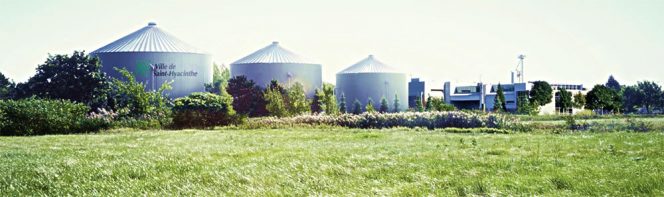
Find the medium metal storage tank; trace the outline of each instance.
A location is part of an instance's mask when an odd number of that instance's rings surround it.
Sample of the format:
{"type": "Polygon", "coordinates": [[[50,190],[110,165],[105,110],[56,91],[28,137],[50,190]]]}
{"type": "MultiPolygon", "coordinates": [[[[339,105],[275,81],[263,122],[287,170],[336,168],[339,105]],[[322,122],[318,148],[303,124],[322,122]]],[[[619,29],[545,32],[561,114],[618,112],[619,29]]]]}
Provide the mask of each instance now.
{"type": "Polygon", "coordinates": [[[369,57],[337,73],[336,78],[336,94],[339,100],[342,94],[345,94],[347,109],[352,110],[356,99],[362,103],[363,110],[370,97],[373,101],[376,109],[380,108],[380,102],[383,96],[388,100],[390,112],[394,110],[394,97],[397,96],[399,100],[399,111],[405,111],[408,107],[408,94],[406,74],[398,71],[398,70],[383,63],[376,59],[373,55],[369,55],[369,57]]]}
{"type": "Polygon", "coordinates": [[[172,81],[172,90],[165,92],[170,97],[179,97],[186,96],[193,92],[202,92],[206,90],[204,84],[212,82],[212,61],[211,56],[185,43],[157,27],[155,23],[150,23],[145,27],[134,32],[92,52],[91,55],[101,58],[102,70],[112,77],[120,78],[121,74],[114,69],[114,67],[125,68],[131,72],[138,82],[143,82],[148,90],[153,90],[158,89],[163,83],[172,81]]]}
{"type": "Polygon", "coordinates": [[[305,92],[308,97],[313,97],[315,89],[320,89],[322,85],[322,74],[321,65],[312,62],[280,46],[278,42],[273,42],[272,44],[232,63],[230,69],[232,77],[244,75],[249,79],[254,81],[258,85],[264,88],[273,80],[277,80],[281,84],[287,87],[297,82],[301,83],[304,87],[305,92]]]}

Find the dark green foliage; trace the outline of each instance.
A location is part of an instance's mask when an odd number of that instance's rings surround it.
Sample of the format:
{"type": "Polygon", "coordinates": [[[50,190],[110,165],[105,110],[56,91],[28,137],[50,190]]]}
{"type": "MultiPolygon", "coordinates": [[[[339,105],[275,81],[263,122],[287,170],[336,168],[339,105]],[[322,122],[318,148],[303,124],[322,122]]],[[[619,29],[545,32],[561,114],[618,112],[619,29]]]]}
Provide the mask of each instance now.
{"type": "Polygon", "coordinates": [[[518,92],[517,101],[517,113],[519,114],[536,115],[540,112],[536,109],[538,109],[539,105],[530,103],[529,94],[526,92],[518,92]]]}
{"type": "Polygon", "coordinates": [[[124,118],[151,119],[159,120],[162,125],[168,124],[167,120],[170,116],[171,111],[169,107],[169,100],[164,96],[164,92],[171,89],[170,83],[165,83],[156,91],[145,91],[145,85],[141,82],[137,82],[132,74],[128,70],[115,68],[116,71],[121,73],[124,79],[111,78],[111,88],[108,94],[109,103],[109,107],[117,112],[119,117],[124,118]]]}
{"type": "Polygon", "coordinates": [[[600,112],[604,113],[605,111],[616,112],[621,108],[621,98],[619,94],[615,91],[605,86],[601,85],[595,85],[592,90],[587,93],[586,98],[586,108],[595,110],[599,110],[600,112]]]}
{"type": "Polygon", "coordinates": [[[389,112],[389,109],[388,104],[389,106],[387,99],[384,97],[382,97],[381,100],[381,102],[379,110],[380,113],[385,113],[389,112]]]}
{"type": "Polygon", "coordinates": [[[453,111],[457,109],[453,106],[453,105],[445,103],[442,98],[429,96],[427,103],[428,106],[429,104],[429,102],[432,107],[433,108],[429,111],[453,111]]]}
{"type": "Polygon", "coordinates": [[[365,107],[365,111],[369,113],[373,113],[376,112],[374,105],[373,99],[372,98],[368,98],[368,99],[367,103],[365,107]]]}
{"type": "Polygon", "coordinates": [[[353,104],[353,109],[352,113],[355,114],[361,114],[363,110],[362,109],[362,105],[360,101],[356,99],[353,104]]]}
{"type": "Polygon", "coordinates": [[[230,79],[228,85],[227,92],[232,96],[233,100],[233,109],[238,113],[253,117],[266,116],[268,113],[265,107],[266,103],[263,97],[263,90],[258,86],[257,86],[253,80],[249,80],[244,76],[237,76],[230,79]]]}
{"type": "Polygon", "coordinates": [[[24,98],[35,96],[39,98],[56,99],[65,99],[86,104],[94,109],[105,106],[106,97],[106,93],[108,89],[108,84],[106,81],[105,75],[101,70],[101,65],[98,58],[91,57],[82,52],[75,51],[71,56],[67,55],[61,55],[49,56],[45,63],[37,67],[35,75],[30,78],[27,82],[18,84],[17,89],[17,97],[24,98]]]}
{"type": "Polygon", "coordinates": [[[199,93],[192,93],[191,95],[174,100],[173,115],[173,127],[178,128],[211,128],[215,126],[219,126],[239,123],[241,119],[235,113],[232,107],[233,102],[231,96],[222,96],[211,93],[199,93]]]}
{"type": "Polygon", "coordinates": [[[652,113],[654,107],[661,104],[662,99],[663,95],[662,91],[661,86],[660,86],[654,82],[648,81],[645,81],[641,82],[637,82],[637,87],[641,96],[640,100],[640,104],[646,109],[647,113],[652,113]]]}
{"type": "Polygon", "coordinates": [[[226,90],[228,85],[228,81],[230,80],[230,73],[229,69],[224,66],[220,67],[218,65],[214,64],[213,65],[213,78],[212,83],[208,84],[205,84],[206,91],[217,94],[226,94],[226,90]]]}
{"type": "Polygon", "coordinates": [[[76,103],[66,100],[46,100],[30,98],[19,100],[0,100],[0,135],[32,135],[59,134],[78,133],[98,131],[109,127],[109,123],[102,120],[90,119],[85,116],[90,109],[89,107],[80,103],[76,103]]]}
{"type": "Polygon", "coordinates": [[[322,97],[320,97],[321,101],[321,106],[327,115],[328,114],[338,114],[339,110],[338,106],[336,102],[336,97],[334,91],[334,85],[328,83],[324,83],[323,86],[322,97]]]}
{"type": "Polygon", "coordinates": [[[264,96],[266,103],[266,108],[269,113],[270,116],[282,117],[289,116],[289,112],[286,105],[285,104],[285,99],[282,93],[277,86],[273,87],[270,87],[265,91],[264,96]]]}
{"type": "Polygon", "coordinates": [[[399,109],[400,102],[397,94],[395,94],[393,102],[393,111],[396,112],[400,112],[400,107],[399,109]]]}
{"type": "Polygon", "coordinates": [[[567,113],[567,110],[572,108],[574,105],[573,101],[572,100],[572,93],[563,88],[561,88],[558,93],[559,94],[557,98],[556,96],[556,106],[559,107],[561,112],[566,113],[567,113]]]}
{"type": "Polygon", "coordinates": [[[614,75],[610,75],[608,80],[605,85],[607,87],[615,91],[619,91],[621,90],[621,86],[619,82],[612,76],[614,75]]]}
{"type": "Polygon", "coordinates": [[[0,99],[9,99],[14,98],[15,90],[15,83],[7,78],[1,73],[0,74],[0,99]]]}
{"type": "Polygon", "coordinates": [[[580,92],[578,92],[578,93],[574,95],[573,100],[573,107],[578,108],[582,108],[584,107],[586,102],[585,95],[584,95],[580,92]]]}
{"type": "Polygon", "coordinates": [[[422,99],[419,97],[417,97],[415,102],[416,102],[415,110],[419,112],[423,112],[424,110],[423,104],[422,103],[422,99]]]}
{"type": "Polygon", "coordinates": [[[324,109],[323,106],[324,102],[323,99],[325,96],[323,92],[317,89],[316,89],[313,96],[311,104],[311,112],[314,114],[318,114],[322,113],[324,109]]]}
{"type": "Polygon", "coordinates": [[[454,106],[450,104],[444,103],[442,99],[438,98],[435,98],[431,101],[434,103],[434,107],[435,111],[454,111],[456,110],[455,106],[454,106]]]}
{"type": "Polygon", "coordinates": [[[426,101],[425,107],[425,111],[432,111],[436,110],[434,108],[434,103],[432,102],[432,98],[429,94],[428,97],[426,101]]]}
{"type": "Polygon", "coordinates": [[[543,106],[551,102],[552,101],[551,96],[552,98],[553,91],[551,87],[548,82],[544,81],[535,81],[534,83],[533,81],[533,86],[530,92],[530,100],[529,100],[531,104],[532,105],[536,107],[543,106]]]}
{"type": "Polygon", "coordinates": [[[294,84],[290,87],[287,90],[288,93],[286,99],[287,103],[286,104],[290,115],[298,115],[305,114],[310,112],[310,106],[309,102],[306,97],[304,90],[304,88],[302,84],[298,82],[294,84]]]}
{"type": "Polygon", "coordinates": [[[623,111],[626,113],[633,113],[638,111],[638,108],[643,107],[641,106],[642,102],[642,92],[640,92],[638,87],[634,85],[630,86],[627,86],[622,89],[622,96],[623,104],[622,102],[623,111]]]}
{"type": "Polygon", "coordinates": [[[504,91],[500,83],[499,83],[497,88],[496,95],[494,99],[494,102],[493,111],[498,112],[503,112],[507,110],[506,105],[505,97],[504,95],[504,91]]]}
{"type": "Polygon", "coordinates": [[[346,98],[344,93],[342,93],[341,96],[339,103],[339,109],[340,113],[347,113],[346,98]]]}

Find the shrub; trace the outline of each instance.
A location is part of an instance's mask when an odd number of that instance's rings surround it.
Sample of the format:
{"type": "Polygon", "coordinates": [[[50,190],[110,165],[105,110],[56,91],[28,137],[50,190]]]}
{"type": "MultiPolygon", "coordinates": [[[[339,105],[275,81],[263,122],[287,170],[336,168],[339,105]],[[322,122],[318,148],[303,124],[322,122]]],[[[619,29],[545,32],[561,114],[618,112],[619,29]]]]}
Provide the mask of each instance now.
{"type": "Polygon", "coordinates": [[[44,100],[31,98],[22,100],[0,100],[0,135],[32,135],[55,134],[77,133],[97,131],[106,128],[110,126],[109,122],[99,119],[86,117],[86,113],[90,110],[86,105],[65,100],[44,100]]]}
{"type": "Polygon", "coordinates": [[[431,129],[440,128],[499,128],[497,129],[512,128],[516,123],[516,119],[510,118],[497,114],[477,114],[462,112],[407,112],[403,113],[363,113],[358,115],[352,114],[343,114],[338,116],[322,115],[311,115],[299,116],[288,118],[266,118],[256,120],[256,124],[272,128],[293,125],[299,125],[303,124],[314,125],[324,125],[339,126],[353,128],[376,128],[380,129],[385,128],[403,127],[414,128],[419,127],[431,129]]]}
{"type": "Polygon", "coordinates": [[[128,70],[115,68],[115,70],[123,76],[124,80],[113,78],[111,85],[111,90],[108,96],[111,108],[117,112],[120,119],[132,119],[145,120],[151,122],[159,122],[159,126],[167,125],[170,121],[170,100],[164,96],[164,92],[171,89],[170,82],[162,84],[158,90],[154,91],[146,91],[144,83],[136,81],[133,75],[128,70]]]}
{"type": "Polygon", "coordinates": [[[239,122],[239,119],[232,107],[232,98],[229,96],[226,97],[210,93],[193,93],[186,97],[176,99],[174,102],[175,104],[173,108],[173,126],[176,128],[207,128],[224,125],[235,124],[239,122]]]}
{"type": "Polygon", "coordinates": [[[631,118],[627,118],[626,121],[626,130],[631,131],[642,132],[646,132],[654,130],[654,125],[653,123],[635,119],[631,118]]]}

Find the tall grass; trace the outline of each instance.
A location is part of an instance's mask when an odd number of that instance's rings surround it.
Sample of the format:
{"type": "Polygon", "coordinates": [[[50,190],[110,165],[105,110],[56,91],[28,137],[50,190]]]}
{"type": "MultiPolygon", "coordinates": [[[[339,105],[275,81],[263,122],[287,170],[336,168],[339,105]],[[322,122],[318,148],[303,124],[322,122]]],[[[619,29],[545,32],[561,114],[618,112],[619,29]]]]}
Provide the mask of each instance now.
{"type": "Polygon", "coordinates": [[[242,130],[228,129],[215,130],[149,131],[118,131],[108,134],[22,137],[0,137],[0,196],[89,196],[185,195],[212,196],[302,196],[306,195],[337,196],[511,196],[664,196],[664,134],[659,132],[639,133],[616,132],[608,133],[578,133],[557,135],[521,133],[507,135],[475,133],[453,134],[427,129],[350,129],[329,127],[320,129],[303,129],[299,128],[242,130]]]}

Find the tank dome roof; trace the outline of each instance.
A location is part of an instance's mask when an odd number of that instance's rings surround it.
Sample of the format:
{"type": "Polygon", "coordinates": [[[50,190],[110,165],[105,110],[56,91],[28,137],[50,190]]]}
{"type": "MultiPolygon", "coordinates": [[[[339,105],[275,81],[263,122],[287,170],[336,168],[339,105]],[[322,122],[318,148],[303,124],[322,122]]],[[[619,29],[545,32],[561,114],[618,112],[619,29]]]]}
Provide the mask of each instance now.
{"type": "Polygon", "coordinates": [[[369,55],[368,57],[345,69],[339,72],[338,74],[359,73],[401,73],[396,69],[390,66],[389,66],[378,60],[372,55],[369,55]]]}
{"type": "Polygon", "coordinates": [[[148,25],[130,34],[119,39],[92,52],[93,53],[103,53],[126,52],[170,52],[193,53],[205,53],[185,43],[177,38],[157,27],[157,23],[151,22],[148,25]]]}
{"type": "Polygon", "coordinates": [[[311,61],[284,48],[276,41],[271,44],[255,52],[232,63],[233,64],[244,64],[267,63],[286,63],[309,64],[316,64],[311,61]]]}

